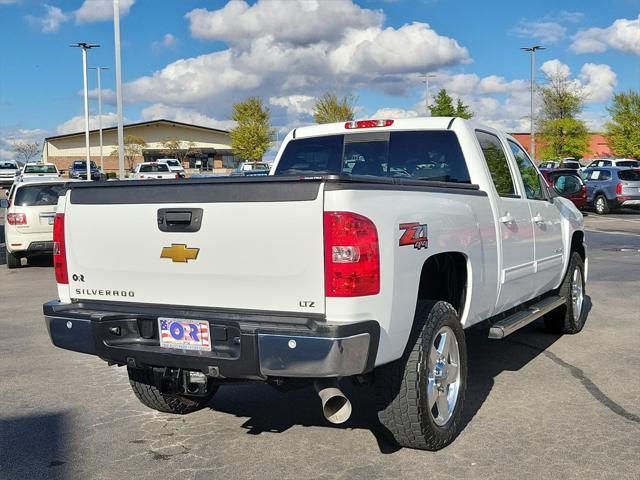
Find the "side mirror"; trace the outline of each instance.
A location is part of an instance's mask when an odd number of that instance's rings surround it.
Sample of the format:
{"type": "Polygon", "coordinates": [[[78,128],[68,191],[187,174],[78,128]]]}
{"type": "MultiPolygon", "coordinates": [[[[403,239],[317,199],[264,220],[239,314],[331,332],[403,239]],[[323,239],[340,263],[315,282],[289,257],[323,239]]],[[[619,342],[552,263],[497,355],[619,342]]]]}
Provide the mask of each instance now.
{"type": "Polygon", "coordinates": [[[8,199],[0,199],[0,208],[4,208],[5,209],[9,208],[9,203],[8,199]]]}

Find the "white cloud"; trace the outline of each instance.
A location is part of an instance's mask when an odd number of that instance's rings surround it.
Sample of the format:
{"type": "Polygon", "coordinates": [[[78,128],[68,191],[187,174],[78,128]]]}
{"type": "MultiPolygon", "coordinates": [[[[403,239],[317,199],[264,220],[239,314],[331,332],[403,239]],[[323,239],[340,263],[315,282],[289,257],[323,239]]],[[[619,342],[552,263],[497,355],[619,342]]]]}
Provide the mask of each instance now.
{"type": "MultiPolygon", "coordinates": [[[[85,23],[109,20],[113,19],[113,2],[110,0],[84,0],[81,6],[74,12],[76,23],[85,23]]],[[[135,0],[120,0],[120,16],[122,17],[127,15],[135,0]]]]}
{"type": "Polygon", "coordinates": [[[388,119],[411,118],[419,117],[419,113],[415,110],[408,110],[399,108],[395,108],[385,107],[386,108],[381,108],[368,117],[374,119],[388,119]]]}
{"type": "Polygon", "coordinates": [[[541,65],[540,70],[546,75],[550,77],[558,75],[564,77],[569,77],[571,73],[569,66],[563,63],[557,59],[553,59],[545,62],[541,65]]]}
{"type": "Polygon", "coordinates": [[[223,118],[230,114],[232,104],[251,95],[271,99],[274,121],[292,122],[294,118],[307,121],[310,110],[309,99],[328,90],[342,92],[365,87],[401,95],[414,86],[410,79],[426,69],[436,69],[469,61],[468,51],[453,39],[440,35],[427,24],[415,23],[385,29],[383,12],[363,8],[349,0],[320,1],[314,0],[259,0],[253,5],[235,0],[216,10],[195,9],[187,14],[192,34],[199,38],[225,41],[230,47],[226,49],[176,61],[149,75],[141,77],[125,85],[124,93],[128,102],[150,102],[197,110],[214,118],[223,118]]]}
{"type": "Polygon", "coordinates": [[[612,97],[617,81],[617,76],[610,66],[605,64],[600,64],[586,63],[581,69],[579,77],[583,85],[583,89],[586,97],[586,101],[591,102],[606,102],[612,97]]]}
{"type": "Polygon", "coordinates": [[[29,15],[26,16],[27,21],[34,27],[39,29],[44,33],[54,33],[58,31],[62,23],[66,22],[69,18],[69,16],[63,12],[60,8],[46,4],[44,5],[45,11],[44,16],[40,17],[29,15]]]}
{"type": "Polygon", "coordinates": [[[231,45],[245,44],[258,37],[270,37],[274,42],[301,45],[340,38],[346,29],[358,30],[383,23],[383,12],[364,9],[348,0],[323,1],[319,0],[260,0],[253,5],[241,0],[232,0],[219,10],[209,11],[202,8],[193,10],[184,16],[190,21],[191,34],[197,38],[213,40],[222,40],[231,45]]]}
{"type": "Polygon", "coordinates": [[[177,39],[172,33],[167,33],[161,40],[153,42],[151,47],[154,54],[158,54],[164,50],[174,48],[177,44],[177,39]]]}
{"type": "Polygon", "coordinates": [[[15,143],[22,142],[37,142],[42,145],[43,139],[47,136],[48,132],[42,129],[29,129],[12,126],[7,126],[0,129],[0,159],[14,159],[16,156],[12,148],[15,143]]]}
{"type": "Polygon", "coordinates": [[[577,53],[600,53],[605,51],[609,48],[620,50],[624,52],[640,55],[640,15],[635,19],[617,19],[613,24],[606,28],[590,28],[586,30],[582,30],[575,34],[570,49],[577,53]]]}
{"type": "MultiPolygon", "coordinates": [[[[82,132],[85,130],[85,119],[84,115],[78,115],[56,126],[56,134],[64,134],[82,132]]],[[[115,126],[117,122],[117,114],[114,112],[109,112],[107,113],[103,113],[102,120],[102,127],[105,128],[115,126]]],[[[90,115],[89,122],[89,126],[91,130],[98,128],[98,115],[90,115]]]]}
{"type": "Polygon", "coordinates": [[[228,120],[221,121],[201,113],[193,109],[171,107],[160,103],[156,103],[142,110],[142,116],[144,120],[149,120],[166,119],[186,123],[227,130],[234,126],[235,122],[228,120]]]}
{"type": "Polygon", "coordinates": [[[542,43],[553,44],[557,43],[565,37],[567,29],[559,23],[554,21],[529,21],[523,20],[511,31],[521,38],[533,38],[541,41],[542,43]]]}

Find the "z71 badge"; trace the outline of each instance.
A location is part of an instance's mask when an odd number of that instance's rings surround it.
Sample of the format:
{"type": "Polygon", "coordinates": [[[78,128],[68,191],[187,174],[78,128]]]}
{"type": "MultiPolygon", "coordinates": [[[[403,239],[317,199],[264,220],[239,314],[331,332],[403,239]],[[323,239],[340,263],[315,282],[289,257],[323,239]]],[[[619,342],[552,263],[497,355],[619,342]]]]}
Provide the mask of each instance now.
{"type": "Polygon", "coordinates": [[[416,249],[428,248],[428,224],[420,224],[416,222],[412,223],[404,223],[399,225],[399,229],[404,231],[399,241],[399,246],[404,246],[411,245],[416,249]]]}

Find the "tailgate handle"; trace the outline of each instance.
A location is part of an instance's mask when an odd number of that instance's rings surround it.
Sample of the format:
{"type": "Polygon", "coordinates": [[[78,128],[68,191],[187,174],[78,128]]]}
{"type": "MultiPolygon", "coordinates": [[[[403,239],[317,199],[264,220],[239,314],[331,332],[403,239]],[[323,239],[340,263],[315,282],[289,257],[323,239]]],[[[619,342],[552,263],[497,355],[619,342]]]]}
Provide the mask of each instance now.
{"type": "Polygon", "coordinates": [[[179,209],[159,209],[157,212],[157,218],[158,228],[164,232],[196,232],[200,230],[203,210],[202,208],[183,208],[179,209]]]}

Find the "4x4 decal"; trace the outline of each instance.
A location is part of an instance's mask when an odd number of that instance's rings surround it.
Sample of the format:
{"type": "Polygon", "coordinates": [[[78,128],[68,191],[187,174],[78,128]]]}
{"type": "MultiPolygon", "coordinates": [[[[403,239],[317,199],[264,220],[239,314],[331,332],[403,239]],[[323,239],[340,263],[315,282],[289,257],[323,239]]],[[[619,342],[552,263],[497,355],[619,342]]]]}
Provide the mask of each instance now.
{"type": "Polygon", "coordinates": [[[411,223],[404,223],[399,225],[399,229],[404,231],[399,241],[399,245],[402,246],[412,245],[416,249],[428,248],[428,224],[420,224],[416,222],[411,223]]]}

